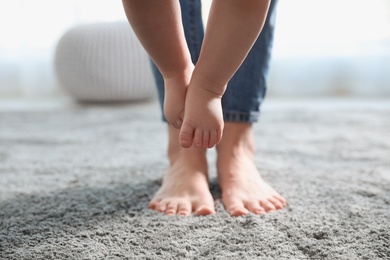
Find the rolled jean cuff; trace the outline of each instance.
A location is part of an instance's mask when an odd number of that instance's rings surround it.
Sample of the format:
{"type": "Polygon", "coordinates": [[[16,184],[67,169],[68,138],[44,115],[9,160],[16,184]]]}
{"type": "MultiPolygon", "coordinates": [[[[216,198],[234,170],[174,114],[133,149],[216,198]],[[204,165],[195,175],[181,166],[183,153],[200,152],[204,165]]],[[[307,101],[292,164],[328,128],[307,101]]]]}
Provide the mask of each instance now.
{"type": "Polygon", "coordinates": [[[255,111],[257,112],[251,111],[252,112],[233,111],[228,111],[224,110],[223,113],[223,117],[225,122],[232,122],[251,123],[258,122],[259,116],[260,116],[260,112],[255,111]]]}
{"type": "MultiPolygon", "coordinates": [[[[253,123],[258,122],[259,116],[260,116],[260,112],[250,112],[230,111],[223,111],[223,117],[225,122],[232,122],[249,123],[253,123]]],[[[164,115],[162,115],[161,118],[163,122],[167,123],[167,121],[164,115]]]]}

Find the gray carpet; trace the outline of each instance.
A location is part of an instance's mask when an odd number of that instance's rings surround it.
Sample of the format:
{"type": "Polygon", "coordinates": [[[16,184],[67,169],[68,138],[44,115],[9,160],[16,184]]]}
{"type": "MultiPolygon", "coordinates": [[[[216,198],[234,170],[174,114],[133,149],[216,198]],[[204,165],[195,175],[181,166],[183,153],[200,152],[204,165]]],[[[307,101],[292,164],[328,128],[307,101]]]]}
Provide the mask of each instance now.
{"type": "Polygon", "coordinates": [[[287,209],[264,216],[228,217],[220,201],[220,192],[215,177],[215,151],[210,151],[211,190],[215,198],[217,215],[203,217],[168,217],[147,209],[148,202],[159,186],[160,180],[168,166],[165,156],[166,128],[159,120],[160,116],[157,104],[136,104],[124,106],[88,106],[72,105],[60,110],[0,111],[0,259],[381,259],[390,258],[390,101],[351,102],[335,101],[282,103],[270,100],[265,105],[260,124],[256,125],[257,156],[255,161],[263,175],[290,202],[287,209]]]}

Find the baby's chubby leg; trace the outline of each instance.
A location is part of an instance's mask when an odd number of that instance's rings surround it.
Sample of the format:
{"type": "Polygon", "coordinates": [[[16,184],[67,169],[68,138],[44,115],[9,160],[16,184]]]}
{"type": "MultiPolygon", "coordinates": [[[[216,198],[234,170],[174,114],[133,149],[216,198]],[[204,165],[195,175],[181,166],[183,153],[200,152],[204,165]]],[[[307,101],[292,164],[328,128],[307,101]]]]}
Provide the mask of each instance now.
{"type": "MultiPolygon", "coordinates": [[[[185,104],[184,120],[181,129],[179,138],[181,146],[185,148],[189,148],[193,145],[197,148],[211,148],[218,143],[222,136],[223,126],[224,125],[222,112],[221,99],[224,91],[213,91],[211,87],[213,84],[206,79],[198,78],[193,78],[188,89],[185,104]]],[[[218,89],[226,88],[218,86],[218,89]]]]}
{"type": "Polygon", "coordinates": [[[217,144],[221,139],[223,130],[223,120],[221,104],[221,98],[225,91],[228,82],[240,66],[259,35],[265,21],[269,5],[271,0],[214,0],[211,9],[201,52],[190,82],[185,103],[185,112],[180,134],[180,142],[183,147],[189,147],[193,145],[196,147],[210,148],[217,144]]]}
{"type": "Polygon", "coordinates": [[[138,38],[143,46],[157,66],[164,78],[165,90],[164,113],[168,122],[178,128],[181,126],[184,110],[186,92],[193,70],[193,66],[186,42],[182,25],[180,5],[178,0],[166,0],[162,1],[142,0],[123,0],[123,4],[126,14],[131,25],[138,38]]]}

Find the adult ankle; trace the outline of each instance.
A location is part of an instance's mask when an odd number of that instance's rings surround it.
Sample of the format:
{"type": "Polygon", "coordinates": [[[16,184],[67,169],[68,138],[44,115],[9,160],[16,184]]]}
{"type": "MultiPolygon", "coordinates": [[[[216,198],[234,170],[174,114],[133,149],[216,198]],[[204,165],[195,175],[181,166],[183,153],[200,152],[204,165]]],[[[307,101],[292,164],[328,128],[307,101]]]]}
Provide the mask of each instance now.
{"type": "Polygon", "coordinates": [[[227,122],[225,122],[224,133],[221,142],[217,146],[217,153],[223,153],[227,152],[234,153],[244,150],[253,154],[255,149],[254,147],[253,132],[253,128],[251,123],[227,122]]]}
{"type": "Polygon", "coordinates": [[[206,149],[200,148],[191,147],[189,148],[182,148],[179,142],[179,130],[170,125],[168,129],[169,135],[168,145],[167,152],[168,158],[171,163],[171,164],[177,161],[179,157],[187,157],[192,161],[206,160],[206,149]]]}

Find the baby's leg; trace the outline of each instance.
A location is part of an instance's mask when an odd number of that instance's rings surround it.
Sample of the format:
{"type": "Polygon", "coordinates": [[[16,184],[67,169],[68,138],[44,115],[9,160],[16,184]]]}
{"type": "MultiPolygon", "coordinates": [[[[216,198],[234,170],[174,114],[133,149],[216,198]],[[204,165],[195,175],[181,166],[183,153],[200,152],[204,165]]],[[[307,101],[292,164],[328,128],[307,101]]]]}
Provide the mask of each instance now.
{"type": "Polygon", "coordinates": [[[164,113],[169,123],[173,124],[177,128],[181,126],[183,114],[186,91],[193,71],[193,66],[184,35],[181,19],[181,14],[179,1],[175,0],[154,1],[136,0],[123,0],[123,4],[129,21],[138,38],[143,46],[157,66],[164,78],[165,86],[165,90],[164,113]]]}
{"type": "Polygon", "coordinates": [[[248,0],[244,1],[238,0],[214,0],[211,9],[206,31],[205,37],[200,56],[190,82],[185,105],[185,111],[184,120],[180,134],[180,142],[183,147],[189,147],[193,144],[197,147],[210,148],[217,144],[221,139],[223,130],[223,122],[221,104],[221,98],[225,91],[227,83],[240,66],[260,33],[266,17],[269,5],[269,0],[248,0]]]}

